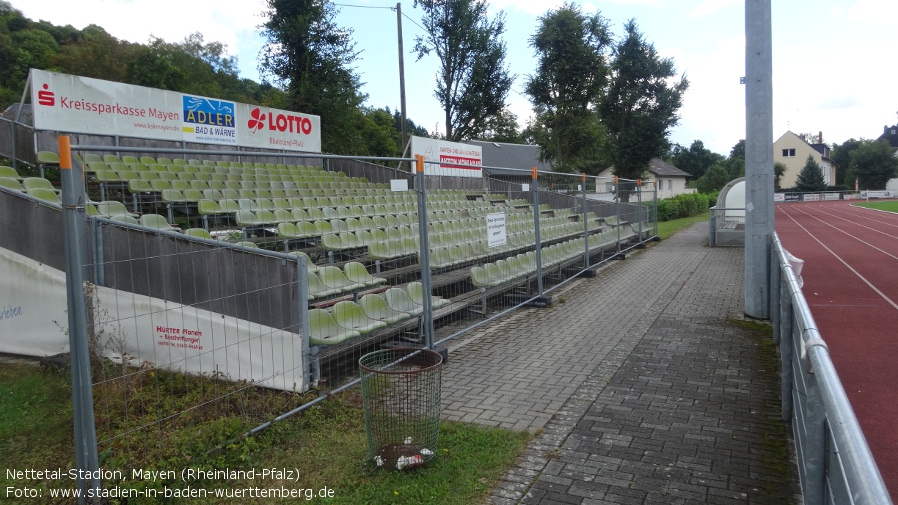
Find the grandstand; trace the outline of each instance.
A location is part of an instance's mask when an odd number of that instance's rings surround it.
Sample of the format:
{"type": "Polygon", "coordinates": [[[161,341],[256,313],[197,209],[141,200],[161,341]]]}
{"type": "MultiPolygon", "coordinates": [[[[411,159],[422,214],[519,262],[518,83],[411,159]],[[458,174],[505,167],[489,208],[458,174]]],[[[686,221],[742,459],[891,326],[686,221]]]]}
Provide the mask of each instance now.
{"type": "MultiPolygon", "coordinates": [[[[425,306],[421,280],[418,204],[416,191],[393,192],[388,185],[320,166],[265,162],[235,161],[180,157],[85,152],[75,158],[85,170],[87,213],[101,232],[94,258],[103,277],[93,274],[98,284],[300,333],[301,322],[289,302],[297,275],[279,266],[285,256],[307,260],[306,287],[310,344],[319,347],[320,369],[327,370],[329,361],[355,359],[362,350],[377,345],[421,344],[421,317],[425,306]],[[202,267],[178,265],[183,251],[220,250],[228,259],[202,267]],[[217,266],[223,269],[217,274],[228,278],[227,270],[265,272],[253,282],[244,280],[237,286],[209,282],[217,266]],[[244,292],[265,289],[278,310],[252,309],[244,292]],[[231,302],[206,302],[201,294],[218,291],[212,298],[231,302]],[[151,259],[158,256],[171,258],[169,265],[151,259]],[[164,279],[160,287],[145,279],[164,279]]],[[[456,327],[462,319],[481,318],[534,291],[537,278],[535,217],[539,220],[542,282],[552,284],[649,238],[648,213],[625,206],[630,214],[599,215],[615,209],[606,202],[594,202],[585,214],[574,196],[545,194],[552,203],[534,207],[526,192],[510,193],[506,183],[493,181],[505,190],[501,193],[487,189],[428,189],[426,213],[434,324],[456,327]],[[488,244],[485,216],[497,213],[505,214],[506,239],[503,245],[488,244]]],[[[2,167],[0,183],[4,208],[27,207],[25,211],[45,215],[60,208],[58,188],[45,178],[24,176],[9,167],[2,167]],[[41,206],[25,204],[26,200],[43,202],[41,206]]],[[[26,241],[28,251],[42,248],[40,242],[26,241]]],[[[39,159],[56,160],[55,153],[41,153],[39,159]]],[[[393,169],[383,167],[387,177],[395,177],[393,169]]]]}

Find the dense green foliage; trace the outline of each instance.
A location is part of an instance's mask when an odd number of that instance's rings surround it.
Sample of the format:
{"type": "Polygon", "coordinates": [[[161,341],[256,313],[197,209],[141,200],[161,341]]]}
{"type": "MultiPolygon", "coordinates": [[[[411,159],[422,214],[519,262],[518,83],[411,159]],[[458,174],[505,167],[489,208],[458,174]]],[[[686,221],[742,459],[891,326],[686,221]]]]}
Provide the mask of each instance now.
{"type": "Polygon", "coordinates": [[[695,179],[701,178],[713,165],[720,163],[726,160],[724,156],[706,149],[701,140],[694,140],[692,144],[687,148],[678,144],[674,145],[665,159],[678,168],[688,173],[695,179]]]}
{"type": "Polygon", "coordinates": [[[863,139],[859,140],[852,138],[845,141],[841,144],[833,144],[830,157],[836,165],[836,184],[848,186],[854,188],[854,180],[848,180],[847,174],[851,161],[851,153],[858,149],[864,141],[863,139]]]}
{"type": "Polygon", "coordinates": [[[885,189],[886,184],[889,180],[898,176],[898,159],[894,155],[894,149],[885,141],[874,141],[866,140],[861,142],[860,146],[850,154],[849,174],[853,174],[851,178],[857,177],[859,189],[864,190],[876,190],[885,189]]]}
{"type": "Polygon", "coordinates": [[[536,33],[529,39],[537,57],[537,72],[527,78],[526,89],[536,111],[535,120],[529,129],[534,141],[542,147],[541,154],[542,161],[552,161],[556,170],[596,174],[603,169],[603,150],[606,133],[596,108],[605,91],[610,71],[607,60],[610,52],[611,36],[607,21],[598,13],[591,16],[584,15],[578,6],[566,4],[541,16],[536,33]]]}
{"type": "Polygon", "coordinates": [[[600,111],[605,126],[609,134],[610,153],[615,175],[623,178],[634,179],[644,178],[651,159],[662,155],[668,148],[667,136],[670,129],[678,123],[678,111],[682,104],[683,95],[688,87],[688,82],[684,76],[677,80],[674,62],[671,58],[662,58],[652,44],[648,43],[639,31],[635,20],[630,20],[624,25],[625,35],[615,47],[609,87],[601,102],[600,111]]]}
{"type": "Polygon", "coordinates": [[[826,185],[822,169],[818,163],[809,155],[804,166],[798,176],[794,187],[794,191],[801,192],[807,192],[822,191],[826,189],[826,185]]]}
{"type": "Polygon", "coordinates": [[[681,194],[671,198],[658,200],[657,208],[658,210],[658,221],[667,221],[706,214],[709,208],[715,205],[717,200],[717,191],[707,194],[699,193],[685,194],[681,194]]]}
{"type": "Polygon", "coordinates": [[[419,59],[433,52],[440,60],[440,69],[436,79],[435,96],[445,111],[445,139],[456,141],[479,138],[484,132],[488,120],[501,114],[505,108],[505,102],[513,80],[505,65],[505,44],[501,37],[505,30],[503,12],[491,20],[487,16],[488,2],[475,0],[415,0],[415,6],[423,9],[422,23],[427,35],[417,37],[414,49],[419,59]]]}
{"type": "MultiPolygon", "coordinates": [[[[322,116],[322,142],[324,151],[365,155],[395,156],[400,154],[400,118],[388,108],[362,107],[355,76],[344,68],[351,60],[351,43],[338,37],[337,41],[349,45],[340,47],[349,51],[328,57],[325,45],[333,40],[319,32],[304,34],[303,40],[318,36],[311,50],[324,53],[314,57],[309,53],[283,53],[279,38],[283,29],[294,35],[297,18],[308,19],[333,13],[333,4],[317,2],[285,2],[292,10],[273,14],[266,27],[270,43],[261,61],[280,86],[265,82],[259,83],[239,76],[236,57],[227,55],[227,48],[219,42],[206,42],[200,33],[191,34],[183,42],[175,43],[152,37],[146,45],[116,39],[99,26],[90,25],[80,30],[70,26],[56,26],[47,22],[28,19],[6,1],[0,0],[0,110],[20,101],[29,69],[33,68],[273,107],[293,110],[322,116]],[[320,65],[315,70],[316,82],[322,76],[333,77],[333,84],[325,91],[310,84],[308,72],[293,80],[290,73],[303,55],[307,56],[301,65],[320,65]]],[[[412,135],[429,136],[427,130],[407,119],[407,129],[412,135]]],[[[285,9],[280,2],[271,9],[285,9]]]]}

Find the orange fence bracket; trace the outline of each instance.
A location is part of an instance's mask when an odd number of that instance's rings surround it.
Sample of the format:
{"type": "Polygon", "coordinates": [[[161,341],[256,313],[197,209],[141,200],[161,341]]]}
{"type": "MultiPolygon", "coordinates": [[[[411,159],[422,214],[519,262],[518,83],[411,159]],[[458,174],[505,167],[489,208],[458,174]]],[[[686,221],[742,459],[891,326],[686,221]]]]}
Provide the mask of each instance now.
{"type": "Polygon", "coordinates": [[[59,155],[60,169],[68,170],[72,168],[72,162],[70,138],[69,136],[61,136],[58,138],[59,150],[59,155]]]}
{"type": "Polygon", "coordinates": [[[423,155],[415,155],[416,161],[416,172],[421,173],[425,172],[424,171],[424,159],[423,155]]]}

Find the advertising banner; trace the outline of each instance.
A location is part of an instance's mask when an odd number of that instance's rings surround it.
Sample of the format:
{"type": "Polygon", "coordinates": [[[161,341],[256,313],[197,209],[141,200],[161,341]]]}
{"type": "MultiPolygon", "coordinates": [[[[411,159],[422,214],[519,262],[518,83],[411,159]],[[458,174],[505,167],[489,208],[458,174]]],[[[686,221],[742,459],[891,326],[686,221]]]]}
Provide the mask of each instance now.
{"type": "Polygon", "coordinates": [[[89,78],[31,69],[31,92],[34,103],[34,128],[42,130],[212,144],[317,153],[321,151],[320,118],[316,116],[223,100],[89,78]]]}
{"type": "Polygon", "coordinates": [[[411,150],[412,156],[419,155],[423,156],[425,161],[425,175],[468,177],[482,177],[482,148],[478,146],[435,139],[411,136],[411,150]],[[426,162],[441,162],[439,164],[426,162]]]}
{"type": "MultiPolygon", "coordinates": [[[[105,356],[114,360],[138,364],[146,361],[160,367],[196,374],[219,372],[232,381],[246,381],[272,388],[303,391],[307,388],[302,362],[301,336],[294,333],[184,305],[93,285],[94,323],[108,339],[100,342],[105,356]]],[[[66,282],[65,273],[0,247],[0,352],[39,357],[55,355],[69,351],[66,282]]]]}

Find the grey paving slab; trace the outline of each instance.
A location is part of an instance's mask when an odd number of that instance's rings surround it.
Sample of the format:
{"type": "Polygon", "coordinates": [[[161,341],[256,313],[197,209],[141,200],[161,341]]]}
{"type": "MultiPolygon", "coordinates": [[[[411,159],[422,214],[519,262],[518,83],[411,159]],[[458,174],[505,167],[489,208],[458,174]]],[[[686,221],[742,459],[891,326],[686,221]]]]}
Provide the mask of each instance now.
{"type": "Polygon", "coordinates": [[[778,416],[778,375],[770,366],[770,349],[755,333],[731,323],[743,311],[742,249],[706,248],[705,228],[699,224],[657,245],[601,270],[596,278],[575,281],[554,295],[553,307],[518,311],[450,344],[451,359],[443,371],[444,417],[513,429],[527,429],[537,434],[519,462],[490,497],[490,503],[554,504],[786,503],[800,501],[786,450],[786,432],[778,416]]]}

